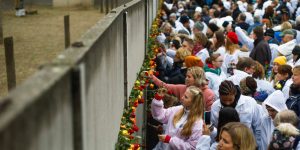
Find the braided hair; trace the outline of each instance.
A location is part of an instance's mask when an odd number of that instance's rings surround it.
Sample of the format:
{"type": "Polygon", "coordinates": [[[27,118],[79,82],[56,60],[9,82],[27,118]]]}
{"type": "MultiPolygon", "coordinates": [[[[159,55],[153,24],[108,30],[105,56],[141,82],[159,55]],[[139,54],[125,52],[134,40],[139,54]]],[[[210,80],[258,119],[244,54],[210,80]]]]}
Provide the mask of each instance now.
{"type": "Polygon", "coordinates": [[[241,95],[241,93],[240,88],[236,85],[234,85],[232,81],[231,81],[226,80],[222,82],[219,87],[220,103],[225,107],[230,107],[235,108],[241,95]],[[223,102],[221,96],[225,96],[226,95],[235,95],[234,100],[232,104],[228,105],[224,103],[223,102]]]}
{"type": "Polygon", "coordinates": [[[237,93],[235,85],[230,81],[226,80],[222,82],[219,87],[219,95],[235,95],[237,93]]]}

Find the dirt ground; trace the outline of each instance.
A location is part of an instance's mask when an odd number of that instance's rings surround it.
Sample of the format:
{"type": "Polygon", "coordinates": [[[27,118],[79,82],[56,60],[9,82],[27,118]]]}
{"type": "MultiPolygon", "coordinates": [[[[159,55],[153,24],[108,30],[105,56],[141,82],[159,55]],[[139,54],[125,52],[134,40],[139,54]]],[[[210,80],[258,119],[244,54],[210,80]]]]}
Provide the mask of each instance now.
{"type": "MultiPolygon", "coordinates": [[[[31,6],[30,10],[38,10],[38,15],[28,15],[24,17],[15,17],[13,10],[3,12],[2,23],[3,21],[3,31],[4,37],[13,36],[14,42],[15,63],[16,71],[17,84],[19,84],[35,72],[40,65],[47,63],[57,56],[60,52],[64,50],[64,15],[70,15],[70,21],[71,43],[75,41],[100,19],[104,17],[104,14],[101,14],[99,10],[92,8],[82,8],[78,7],[74,8],[55,8],[43,6],[31,6]]],[[[7,82],[4,50],[4,46],[0,44],[0,97],[7,95],[7,82]]]]}

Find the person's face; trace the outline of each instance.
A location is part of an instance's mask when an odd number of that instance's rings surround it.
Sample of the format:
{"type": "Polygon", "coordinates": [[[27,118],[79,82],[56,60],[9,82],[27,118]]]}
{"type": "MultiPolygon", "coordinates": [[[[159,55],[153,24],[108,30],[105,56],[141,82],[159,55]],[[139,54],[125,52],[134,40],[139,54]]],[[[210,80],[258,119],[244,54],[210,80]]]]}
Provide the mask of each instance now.
{"type": "Polygon", "coordinates": [[[300,71],[295,71],[294,69],[292,79],[294,84],[299,85],[300,85],[300,71]]]}
{"type": "Polygon", "coordinates": [[[249,74],[252,75],[255,71],[255,66],[250,66],[252,67],[246,67],[244,71],[249,74]]]}
{"type": "Polygon", "coordinates": [[[195,13],[194,16],[194,20],[196,21],[200,21],[201,20],[201,16],[197,13],[195,13]]]}
{"type": "Polygon", "coordinates": [[[218,150],[234,150],[234,145],[230,135],[227,131],[222,131],[221,136],[220,134],[220,138],[218,146],[218,150]]]}
{"type": "Polygon", "coordinates": [[[209,29],[208,27],[207,32],[206,34],[208,38],[211,38],[213,35],[214,34],[210,28],[209,29]]]}
{"type": "Polygon", "coordinates": [[[267,105],[266,104],[266,108],[270,117],[274,120],[275,117],[278,112],[273,108],[267,105]]]}
{"type": "Polygon", "coordinates": [[[175,22],[176,20],[176,16],[171,16],[170,15],[169,20],[175,22]]]}
{"type": "Polygon", "coordinates": [[[285,80],[288,78],[288,74],[286,73],[287,74],[283,74],[277,73],[275,78],[278,80],[276,81],[285,80]]]}
{"type": "Polygon", "coordinates": [[[192,93],[191,95],[190,91],[186,90],[184,94],[181,99],[181,103],[184,107],[189,109],[190,105],[191,107],[192,101],[192,93]]]}
{"type": "Polygon", "coordinates": [[[230,105],[233,104],[235,97],[235,95],[231,94],[229,95],[220,95],[220,99],[222,102],[223,103],[226,105],[230,105]]]}
{"type": "Polygon", "coordinates": [[[189,21],[183,24],[185,28],[189,28],[190,26],[190,22],[189,21]]]}
{"type": "Polygon", "coordinates": [[[200,33],[200,29],[199,31],[198,29],[194,27],[193,30],[194,35],[196,33],[200,33]]]}
{"type": "Polygon", "coordinates": [[[216,44],[217,42],[216,34],[213,34],[212,40],[213,38],[213,43],[216,44]]]}
{"type": "Polygon", "coordinates": [[[221,67],[223,63],[223,59],[222,56],[220,56],[214,61],[212,61],[213,66],[216,68],[220,68],[221,67]]]}
{"type": "Polygon", "coordinates": [[[195,85],[195,79],[192,74],[188,71],[186,75],[185,83],[187,87],[194,85],[195,85]]]}
{"type": "Polygon", "coordinates": [[[214,18],[214,9],[210,9],[209,12],[209,16],[212,18],[214,18]]]}
{"type": "Polygon", "coordinates": [[[227,33],[228,32],[232,32],[233,30],[232,29],[232,25],[230,23],[226,28],[227,33]]]}
{"type": "Polygon", "coordinates": [[[272,38],[269,36],[264,36],[264,40],[267,41],[268,41],[272,38]]]}
{"type": "Polygon", "coordinates": [[[289,39],[287,35],[284,35],[282,39],[283,44],[284,43],[286,43],[290,40],[289,39]]]}
{"type": "Polygon", "coordinates": [[[275,73],[279,72],[278,71],[279,64],[278,63],[274,63],[273,66],[273,72],[275,73]]]}
{"type": "Polygon", "coordinates": [[[192,50],[191,46],[189,45],[187,41],[185,41],[182,43],[182,47],[190,51],[192,50]]]}

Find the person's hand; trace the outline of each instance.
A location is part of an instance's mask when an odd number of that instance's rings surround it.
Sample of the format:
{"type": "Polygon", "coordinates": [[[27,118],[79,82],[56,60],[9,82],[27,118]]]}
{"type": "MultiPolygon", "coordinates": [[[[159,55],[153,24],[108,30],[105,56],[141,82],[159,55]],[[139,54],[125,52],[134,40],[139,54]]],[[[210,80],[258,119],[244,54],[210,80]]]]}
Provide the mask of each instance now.
{"type": "Polygon", "coordinates": [[[158,134],[159,141],[164,142],[166,137],[166,135],[160,134],[159,136],[158,134]]]}
{"type": "Polygon", "coordinates": [[[204,124],[203,127],[203,129],[202,134],[205,135],[210,135],[211,133],[210,128],[209,130],[209,125],[204,124]]]}
{"type": "Polygon", "coordinates": [[[157,94],[162,97],[163,97],[167,94],[168,90],[163,86],[159,88],[157,92],[157,94]]]}

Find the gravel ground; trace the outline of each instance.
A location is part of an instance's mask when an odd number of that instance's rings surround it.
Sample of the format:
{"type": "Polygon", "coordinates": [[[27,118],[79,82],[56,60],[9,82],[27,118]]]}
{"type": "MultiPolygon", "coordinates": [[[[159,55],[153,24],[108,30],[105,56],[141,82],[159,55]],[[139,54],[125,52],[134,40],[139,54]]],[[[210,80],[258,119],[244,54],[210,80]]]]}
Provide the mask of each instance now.
{"type": "MultiPolygon", "coordinates": [[[[38,15],[29,15],[20,18],[14,16],[14,11],[4,11],[2,17],[4,38],[5,37],[13,36],[14,40],[14,45],[15,61],[17,84],[19,84],[35,72],[38,68],[41,65],[51,61],[54,58],[62,51],[64,50],[64,26],[63,21],[64,15],[70,15],[70,21],[71,43],[75,41],[101,18],[105,15],[98,12],[100,11],[93,8],[82,8],[78,7],[74,8],[56,8],[41,6],[31,6],[31,10],[38,10],[38,15]]],[[[0,97],[7,95],[7,88],[4,50],[4,46],[0,45],[0,97]]]]}

